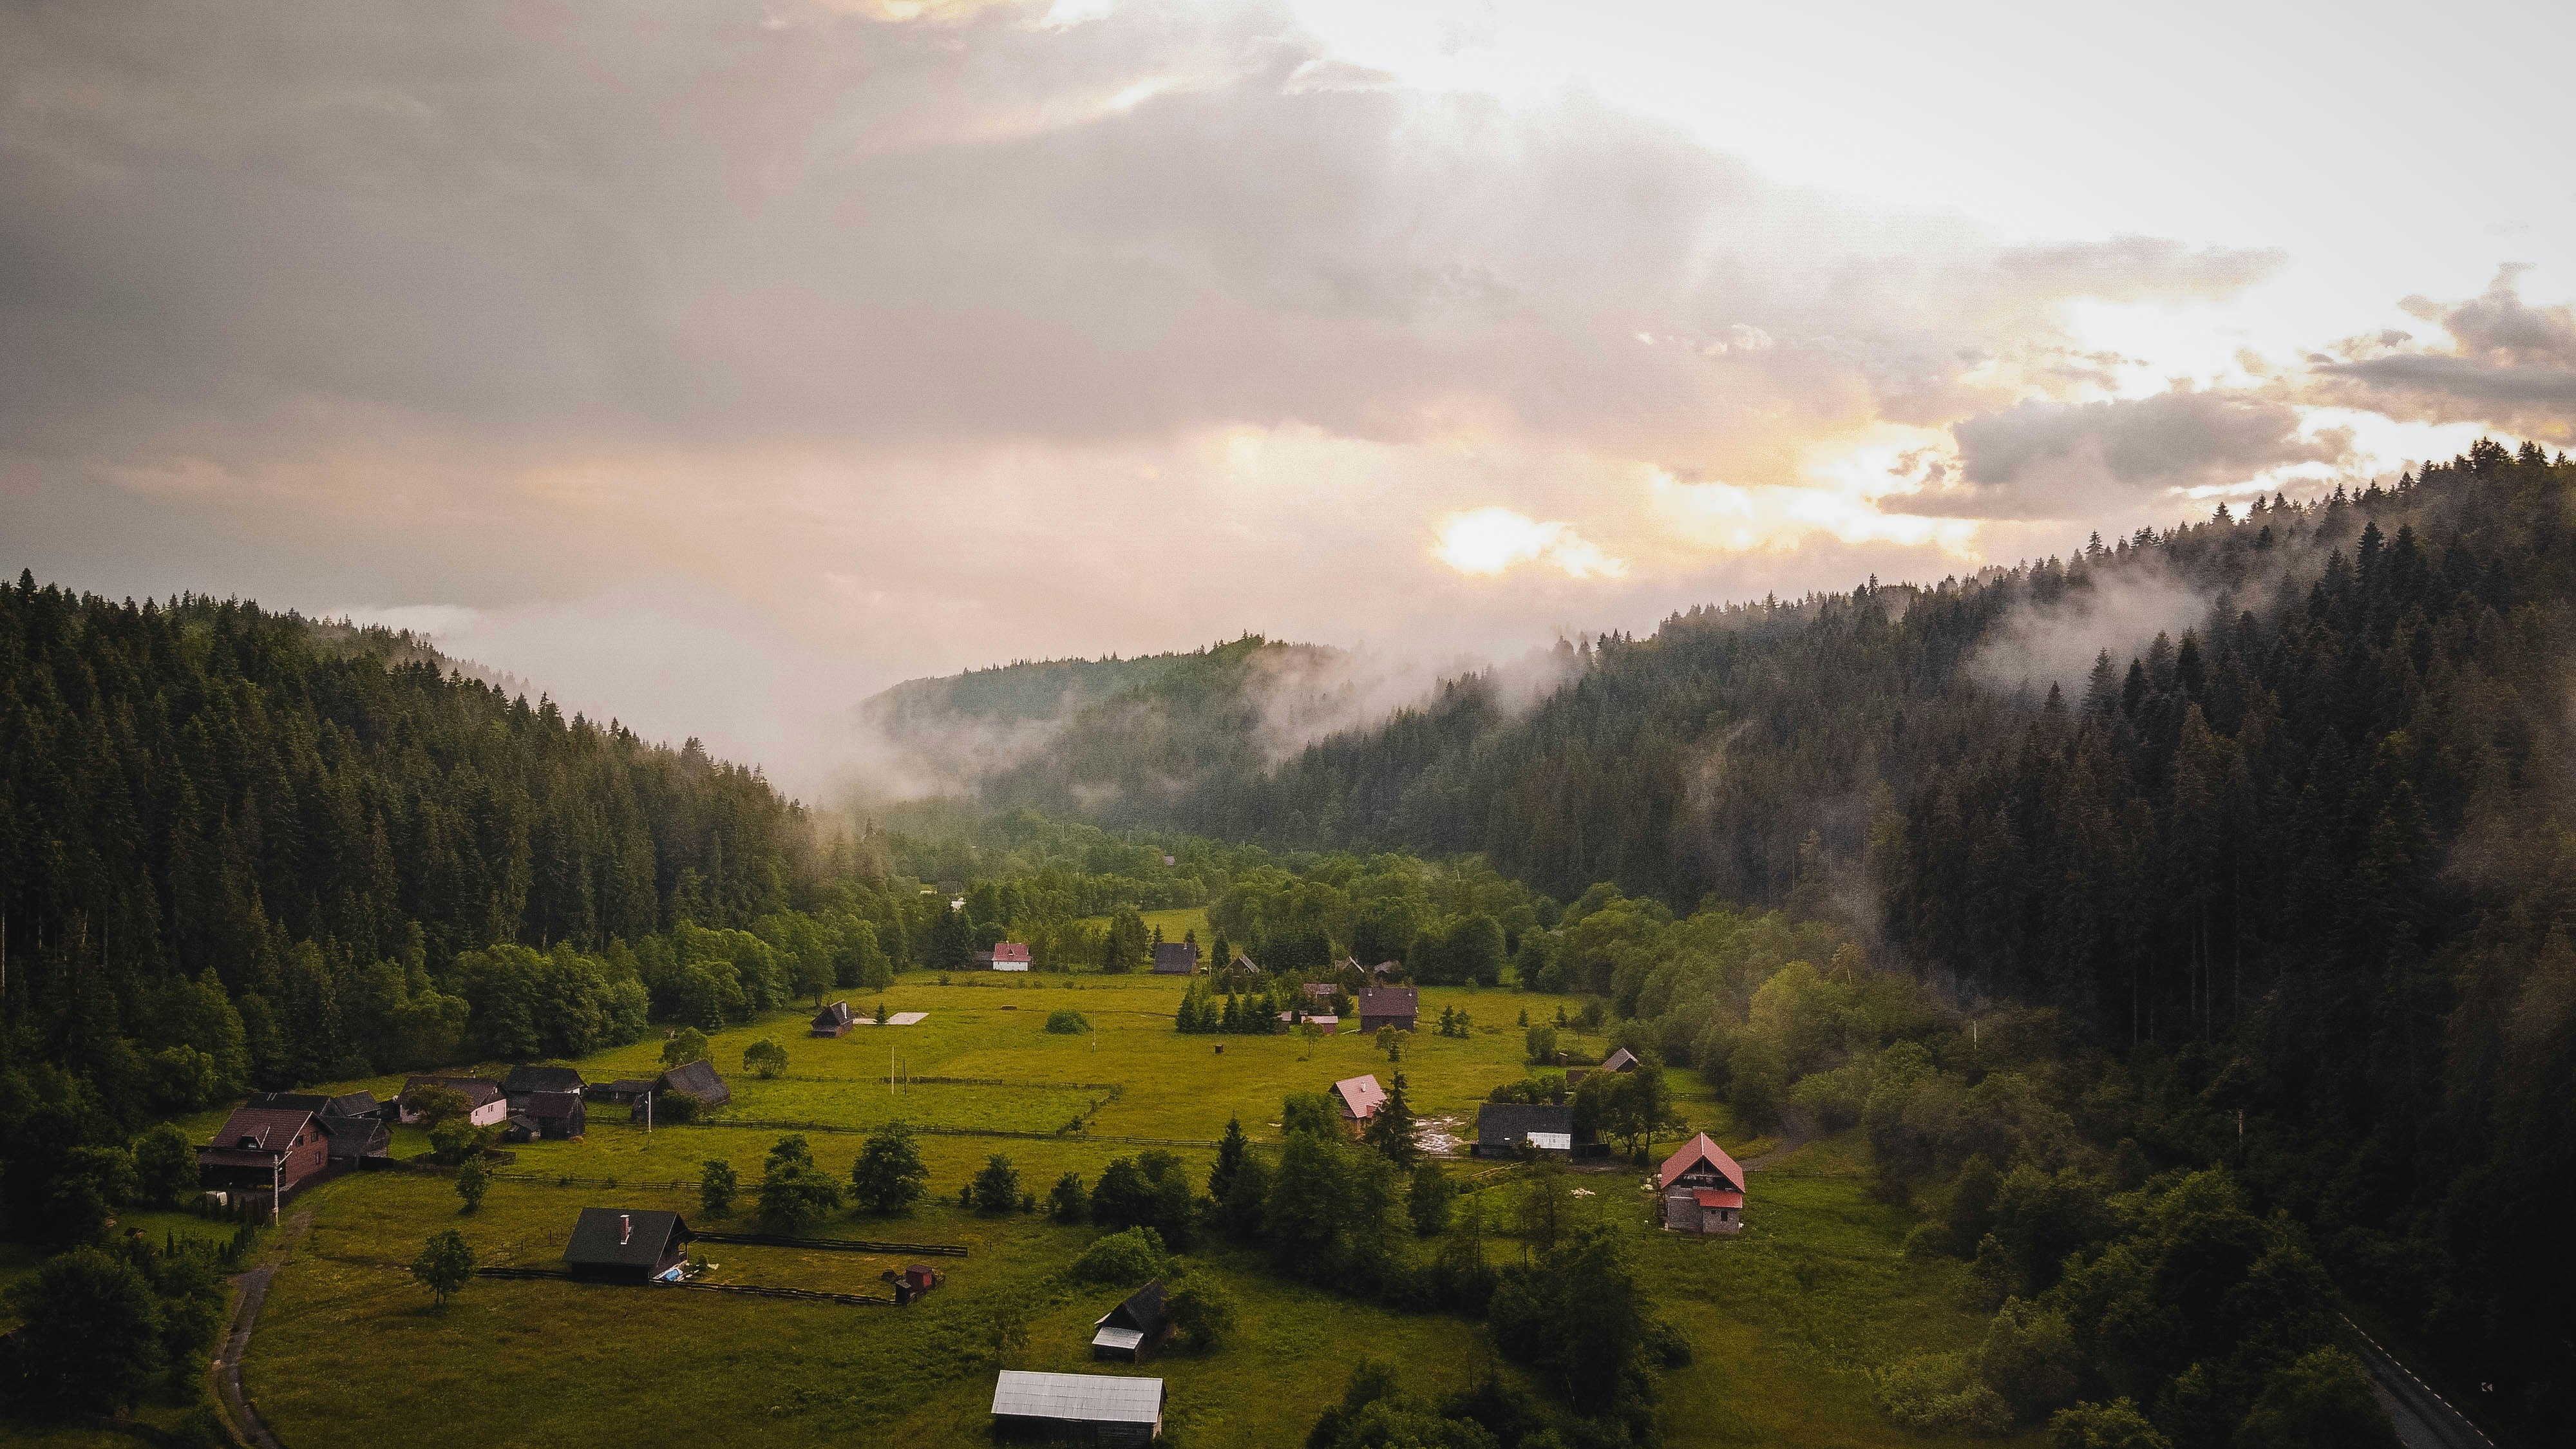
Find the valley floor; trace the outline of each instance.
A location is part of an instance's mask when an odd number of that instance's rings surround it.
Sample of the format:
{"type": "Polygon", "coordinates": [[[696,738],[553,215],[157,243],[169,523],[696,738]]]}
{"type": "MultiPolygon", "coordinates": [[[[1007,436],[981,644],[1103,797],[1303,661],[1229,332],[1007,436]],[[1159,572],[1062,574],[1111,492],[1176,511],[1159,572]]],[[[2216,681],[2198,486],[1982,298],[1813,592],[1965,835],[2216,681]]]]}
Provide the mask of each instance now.
{"type": "MultiPolygon", "coordinates": [[[[1058,1275],[1094,1233],[1032,1216],[979,1218],[955,1206],[957,1188],[995,1152],[1008,1155],[1031,1192],[1159,1142],[1204,1169],[1229,1115],[1272,1141],[1281,1094],[1388,1067],[1368,1040],[1181,1036],[1171,1027],[1177,980],[1039,977],[905,980],[885,994],[889,1008],[929,1013],[917,1027],[863,1027],[839,1041],[804,1038],[801,1014],[721,1034],[714,1055],[738,1092],[725,1116],[804,1121],[850,1130],[807,1130],[820,1167],[844,1177],[866,1128],[896,1115],[938,1126],[1048,1132],[1099,1102],[1078,1136],[923,1136],[935,1202],[892,1221],[848,1215],[816,1233],[969,1247],[944,1286],[910,1309],[561,1282],[478,1279],[442,1311],[404,1270],[428,1233],[456,1226],[485,1265],[554,1266],[581,1206],[677,1209],[698,1228],[748,1229],[748,1201],[727,1222],[702,1222],[693,1180],[707,1158],[730,1160],[750,1188],[779,1129],[718,1125],[641,1129],[600,1108],[584,1141],[525,1145],[476,1214],[461,1214],[449,1178],[389,1171],[342,1178],[297,1198],[313,1224],[275,1280],[243,1368],[248,1395],[288,1449],[318,1446],[654,1445],[903,1443],[910,1449],[988,1443],[994,1313],[1024,1311],[1029,1338],[1014,1367],[1086,1372],[1090,1325],[1123,1291],[1067,1284],[1058,1275]],[[788,1076],[765,1084],[738,1072],[744,1046],[765,1034],[788,1046],[788,1076]],[[1083,1011],[1094,1032],[1052,1036],[1041,1028],[1056,1008],[1083,1011]],[[888,1087],[889,1052],[903,1076],[978,1079],[888,1087]]],[[[1968,1346],[1983,1322],[1960,1298],[1959,1265],[1902,1258],[1906,1214],[1870,1198],[1858,1143],[1846,1136],[1784,1152],[1752,1181],[1745,1235],[1706,1241],[1658,1232],[1640,1173],[1583,1175],[1582,1211],[1631,1228],[1663,1309],[1690,1335],[1695,1362],[1660,1377],[1666,1442],[1815,1446],[1924,1445],[1875,1408],[1866,1371],[1905,1354],[1968,1346]]],[[[1398,1314],[1283,1282],[1250,1258],[1218,1246],[1198,1254],[1227,1277],[1243,1310],[1239,1333],[1208,1354],[1169,1353],[1141,1371],[1167,1378],[1173,1439],[1183,1445],[1297,1446],[1363,1354],[1393,1362],[1409,1388],[1438,1391],[1489,1367],[1480,1326],[1445,1316],[1398,1314]]],[[[1522,1070],[1518,1012],[1553,1021],[1555,997],[1433,988],[1403,1064],[1418,1112],[1471,1130],[1476,1102],[1522,1070]],[[1464,1007],[1476,1023],[1464,1040],[1428,1031],[1441,1006],[1464,1007]]],[[[902,1257],[708,1244],[716,1281],[876,1294],[902,1257]]],[[[1686,1073],[1674,1074],[1687,1114],[1743,1157],[1772,1145],[1742,1140],[1686,1073]]],[[[578,1063],[591,1080],[650,1073],[658,1039],[578,1063]]],[[[76,1430],[23,1438],[0,1430],[0,1443],[135,1442],[76,1430]]],[[[1462,1162],[1455,1169],[1499,1196],[1512,1170],[1462,1162]]],[[[397,1157],[426,1147],[406,1128],[397,1157]]],[[[183,1124],[202,1138],[220,1113],[183,1124]]]]}

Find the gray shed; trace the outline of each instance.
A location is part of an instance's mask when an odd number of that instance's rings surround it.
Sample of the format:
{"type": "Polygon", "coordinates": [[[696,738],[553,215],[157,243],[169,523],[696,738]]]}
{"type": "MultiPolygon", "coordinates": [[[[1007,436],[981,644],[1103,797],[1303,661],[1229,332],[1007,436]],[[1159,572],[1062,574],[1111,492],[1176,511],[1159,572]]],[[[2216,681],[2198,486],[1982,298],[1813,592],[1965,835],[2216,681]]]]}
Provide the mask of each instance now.
{"type": "Polygon", "coordinates": [[[1160,1436],[1165,1398],[1164,1380],[1156,1378],[1002,1370],[998,1373],[992,1408],[998,1430],[1007,1435],[1115,1445],[1145,1445],[1160,1436]]]}

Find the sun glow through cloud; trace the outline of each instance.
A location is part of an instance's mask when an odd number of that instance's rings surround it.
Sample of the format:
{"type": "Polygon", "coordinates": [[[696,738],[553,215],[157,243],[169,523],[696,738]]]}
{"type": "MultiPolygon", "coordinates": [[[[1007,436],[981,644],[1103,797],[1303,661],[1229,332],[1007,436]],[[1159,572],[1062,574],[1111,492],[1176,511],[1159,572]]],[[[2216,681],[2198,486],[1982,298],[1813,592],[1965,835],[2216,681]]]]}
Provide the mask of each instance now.
{"type": "Polygon", "coordinates": [[[1462,574],[1472,577],[1497,577],[1524,563],[1542,562],[1575,579],[1624,577],[1627,563],[1609,555],[1565,522],[1540,522],[1506,507],[1489,506],[1448,515],[1440,524],[1433,555],[1462,574]]]}

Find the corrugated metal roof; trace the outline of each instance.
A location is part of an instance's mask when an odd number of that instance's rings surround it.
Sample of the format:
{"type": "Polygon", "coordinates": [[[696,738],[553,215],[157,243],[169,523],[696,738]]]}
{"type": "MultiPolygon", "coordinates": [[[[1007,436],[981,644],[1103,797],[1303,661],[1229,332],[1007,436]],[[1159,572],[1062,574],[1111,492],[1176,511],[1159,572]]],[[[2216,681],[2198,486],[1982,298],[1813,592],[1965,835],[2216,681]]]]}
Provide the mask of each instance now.
{"type": "Polygon", "coordinates": [[[1533,1131],[1526,1134],[1526,1141],[1531,1145],[1542,1150],[1570,1151],[1572,1144],[1571,1133],[1556,1133],[1540,1131],[1533,1131]]]}
{"type": "Polygon", "coordinates": [[[1163,1379],[1090,1374],[1068,1374],[1005,1370],[998,1373],[991,1412],[996,1416],[1035,1418],[1097,1423],[1152,1424],[1160,1418],[1164,1395],[1163,1379]]]}
{"type": "Polygon", "coordinates": [[[1664,1186],[1672,1185],[1675,1179],[1704,1161],[1740,1191],[1745,1182],[1745,1174],[1736,1161],[1703,1132],[1696,1135],[1663,1163],[1659,1175],[1659,1183],[1664,1186]]]}
{"type": "Polygon", "coordinates": [[[1144,1339],[1144,1334],[1137,1330],[1117,1328],[1101,1328],[1095,1335],[1092,1341],[1093,1346],[1109,1348],[1115,1350],[1132,1350],[1140,1346],[1144,1339]]]}

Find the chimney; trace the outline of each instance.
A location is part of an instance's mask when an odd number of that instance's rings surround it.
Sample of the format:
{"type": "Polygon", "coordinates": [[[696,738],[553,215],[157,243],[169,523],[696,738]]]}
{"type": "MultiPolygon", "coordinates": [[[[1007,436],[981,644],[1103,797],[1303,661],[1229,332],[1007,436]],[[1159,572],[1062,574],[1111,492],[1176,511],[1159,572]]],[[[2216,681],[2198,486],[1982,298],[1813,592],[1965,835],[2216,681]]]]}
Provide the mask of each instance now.
{"type": "Polygon", "coordinates": [[[621,1214],[621,1247],[631,1242],[631,1235],[632,1227],[630,1214],[621,1214]]]}

